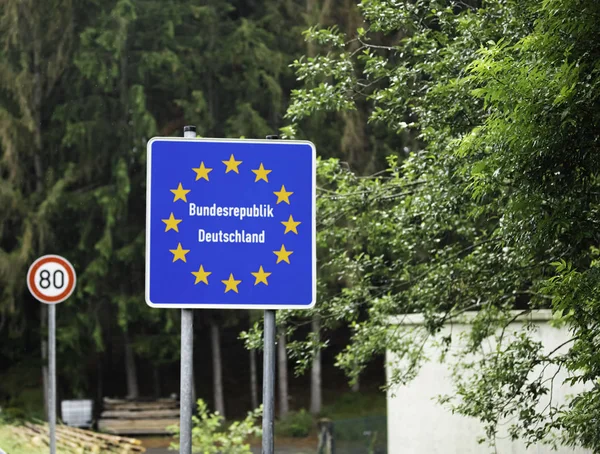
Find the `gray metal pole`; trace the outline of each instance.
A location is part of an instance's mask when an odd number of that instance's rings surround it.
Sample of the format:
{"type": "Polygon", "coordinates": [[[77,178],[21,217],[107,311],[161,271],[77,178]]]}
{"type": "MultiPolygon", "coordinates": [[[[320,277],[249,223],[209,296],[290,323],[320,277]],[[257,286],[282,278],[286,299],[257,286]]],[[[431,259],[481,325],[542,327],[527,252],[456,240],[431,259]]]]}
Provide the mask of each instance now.
{"type": "Polygon", "coordinates": [[[50,454],[56,454],[56,369],[56,307],[54,304],[50,304],[48,308],[49,360],[49,388],[48,392],[49,400],[48,404],[50,449],[50,454]]]}
{"type": "Polygon", "coordinates": [[[191,438],[192,428],[192,414],[193,358],[193,310],[189,309],[182,309],[181,314],[181,350],[180,381],[180,454],[192,454],[192,442],[191,438]]]}
{"type": "MultiPolygon", "coordinates": [[[[181,348],[180,371],[180,454],[192,454],[192,439],[193,383],[193,310],[189,309],[181,309],[181,348]]],[[[196,137],[196,130],[195,126],[184,126],[184,137],[192,138],[196,137]]]]}
{"type": "Polygon", "coordinates": [[[263,372],[263,419],[262,454],[274,454],[274,410],[275,400],[274,396],[275,390],[275,364],[276,310],[264,310],[264,349],[263,372]]]}
{"type": "MultiPolygon", "coordinates": [[[[262,454],[274,454],[274,417],[275,395],[275,368],[276,360],[275,356],[276,342],[276,310],[264,310],[264,347],[263,370],[263,423],[262,446],[262,454]]],[[[274,140],[280,139],[278,135],[268,135],[265,139],[274,140]]]]}

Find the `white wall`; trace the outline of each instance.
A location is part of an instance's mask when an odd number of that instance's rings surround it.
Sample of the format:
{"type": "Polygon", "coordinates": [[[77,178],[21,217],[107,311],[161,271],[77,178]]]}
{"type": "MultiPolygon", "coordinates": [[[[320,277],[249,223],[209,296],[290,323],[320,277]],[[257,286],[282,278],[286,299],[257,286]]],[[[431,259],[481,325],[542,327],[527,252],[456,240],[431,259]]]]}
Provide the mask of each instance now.
{"type": "MultiPolygon", "coordinates": [[[[439,351],[430,343],[425,345],[425,353],[432,360],[424,365],[415,379],[406,386],[396,386],[389,390],[387,395],[388,435],[388,453],[393,454],[482,454],[495,452],[489,445],[477,443],[477,439],[484,436],[483,426],[475,419],[453,414],[445,407],[437,403],[437,396],[454,393],[448,363],[438,363],[439,351]]],[[[550,315],[548,311],[538,311],[533,320],[538,329],[533,337],[542,342],[546,351],[550,352],[571,337],[566,328],[559,329],[551,327],[546,321],[550,315]]],[[[498,454],[585,453],[592,452],[583,449],[561,448],[555,452],[549,446],[541,445],[527,449],[523,443],[512,442],[508,439],[499,439],[496,446],[498,454]]],[[[561,384],[566,375],[561,371],[557,377],[556,385],[553,391],[553,402],[558,403],[565,402],[568,396],[583,388],[573,389],[561,384]]],[[[469,329],[468,318],[463,322],[445,328],[439,336],[448,335],[452,329],[453,350],[457,350],[456,340],[460,334],[469,329]]],[[[420,324],[422,317],[415,315],[404,317],[394,323],[400,324],[400,330],[413,329],[420,324]]],[[[390,365],[399,361],[392,353],[388,352],[386,359],[386,371],[389,379],[391,370],[390,365]]],[[[510,326],[510,331],[516,332],[522,328],[522,322],[517,322],[510,326]]],[[[545,372],[546,376],[552,376],[556,370],[548,368],[545,372]]],[[[452,362],[451,354],[445,361],[452,362]]]]}

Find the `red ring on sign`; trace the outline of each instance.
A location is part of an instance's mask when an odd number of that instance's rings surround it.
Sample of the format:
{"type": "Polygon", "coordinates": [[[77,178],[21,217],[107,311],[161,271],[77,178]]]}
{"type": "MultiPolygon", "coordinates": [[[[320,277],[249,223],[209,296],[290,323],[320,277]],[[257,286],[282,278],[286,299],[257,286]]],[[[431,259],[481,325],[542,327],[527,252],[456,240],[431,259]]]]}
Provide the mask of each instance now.
{"type": "Polygon", "coordinates": [[[48,256],[44,256],[35,261],[31,266],[28,273],[27,281],[29,289],[35,298],[39,300],[40,302],[50,304],[60,303],[70,296],[75,286],[75,274],[72,265],[66,260],[59,256],[49,255],[48,256]],[[66,289],[58,295],[54,296],[47,296],[39,291],[35,283],[35,276],[38,269],[46,263],[53,263],[57,263],[65,268],[69,279],[69,283],[66,289]]]}

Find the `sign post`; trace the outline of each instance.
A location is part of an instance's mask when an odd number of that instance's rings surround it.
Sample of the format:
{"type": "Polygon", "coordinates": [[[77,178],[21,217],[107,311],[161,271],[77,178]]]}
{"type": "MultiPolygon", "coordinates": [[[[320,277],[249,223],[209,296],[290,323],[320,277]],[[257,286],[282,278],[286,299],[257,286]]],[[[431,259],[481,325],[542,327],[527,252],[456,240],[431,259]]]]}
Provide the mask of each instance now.
{"type": "MultiPolygon", "coordinates": [[[[180,359],[180,454],[192,454],[192,415],[194,403],[192,397],[194,393],[192,389],[194,381],[193,376],[194,367],[193,366],[193,310],[184,308],[181,311],[181,336],[180,359]]],[[[189,138],[196,138],[196,128],[193,126],[186,126],[184,129],[184,137],[189,138]]]]}
{"type": "Polygon", "coordinates": [[[276,310],[264,310],[264,346],[263,369],[263,418],[262,425],[263,429],[262,436],[262,450],[263,454],[274,454],[274,418],[275,396],[275,367],[276,361],[275,357],[276,343],[276,310]]]}
{"type": "Polygon", "coordinates": [[[70,262],[61,256],[53,255],[47,255],[39,258],[30,266],[27,276],[27,285],[32,295],[39,301],[49,305],[48,310],[49,379],[48,400],[49,437],[50,441],[50,454],[56,454],[56,322],[56,309],[55,305],[67,299],[75,289],[76,279],[76,273],[70,262]]]}
{"type": "Polygon", "coordinates": [[[191,354],[184,350],[184,340],[191,343],[191,335],[184,335],[184,329],[191,331],[191,323],[184,324],[185,312],[195,308],[226,309],[265,309],[265,357],[263,437],[263,453],[273,454],[275,309],[308,309],[314,306],[316,298],[316,152],[313,143],[304,141],[168,138],[150,139],[147,148],[146,295],[146,301],[152,308],[182,308],[181,421],[181,453],[186,454],[183,437],[191,414],[184,413],[184,398],[190,391],[184,374],[191,374],[191,354]]]}
{"type": "MultiPolygon", "coordinates": [[[[274,428],[275,388],[276,360],[275,356],[276,346],[276,310],[266,309],[264,312],[264,320],[263,325],[264,333],[263,382],[263,408],[262,431],[262,450],[263,454],[274,454],[274,428]]],[[[279,138],[276,134],[265,137],[269,140],[275,140],[279,138]]]]}

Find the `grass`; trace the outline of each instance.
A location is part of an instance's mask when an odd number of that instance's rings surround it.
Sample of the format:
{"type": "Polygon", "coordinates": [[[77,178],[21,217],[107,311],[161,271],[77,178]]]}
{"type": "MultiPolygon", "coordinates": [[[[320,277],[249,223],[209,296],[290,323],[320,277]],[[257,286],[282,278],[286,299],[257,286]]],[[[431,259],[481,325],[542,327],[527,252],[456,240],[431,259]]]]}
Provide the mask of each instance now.
{"type": "Polygon", "coordinates": [[[366,452],[375,452],[379,449],[384,449],[387,443],[386,410],[386,396],[384,392],[370,392],[358,393],[348,392],[341,395],[334,401],[323,408],[322,415],[334,420],[337,448],[361,448],[366,452]]]}
{"type": "Polygon", "coordinates": [[[314,428],[314,423],[313,416],[302,408],[300,411],[295,412],[291,412],[282,420],[275,421],[275,434],[279,436],[288,437],[308,437],[311,432],[314,428]]]}
{"type": "MultiPolygon", "coordinates": [[[[0,381],[0,405],[3,415],[15,418],[44,418],[44,398],[43,389],[38,380],[40,374],[39,361],[28,360],[16,364],[2,373],[2,378],[0,381]]],[[[5,423],[0,419],[0,425],[5,423]]]]}
{"type": "Polygon", "coordinates": [[[335,399],[335,401],[323,406],[321,414],[325,417],[335,420],[353,419],[358,418],[374,416],[386,416],[386,395],[382,392],[374,393],[346,392],[335,399]]]}
{"type": "MultiPolygon", "coordinates": [[[[386,415],[386,397],[384,392],[372,392],[360,393],[347,392],[336,397],[334,401],[324,406],[321,415],[338,422],[338,429],[342,430],[345,424],[355,424],[353,420],[386,415]]],[[[0,447],[8,454],[47,454],[48,450],[47,446],[30,444],[20,438],[12,432],[10,424],[0,419],[0,447]]],[[[304,432],[308,429],[309,434],[302,433],[301,436],[313,435],[303,439],[314,444],[313,438],[316,434],[316,426],[308,413],[295,412],[292,418],[293,422],[301,423],[304,432]]],[[[276,427],[279,437],[283,435],[294,435],[299,436],[301,434],[288,434],[286,430],[281,430],[286,423],[277,421],[276,427]]],[[[354,427],[348,426],[348,431],[356,431],[354,427]]],[[[364,429],[360,428],[361,434],[364,429]]]]}
{"type": "Polygon", "coordinates": [[[47,454],[48,448],[44,446],[35,446],[32,444],[28,443],[13,433],[11,426],[0,421],[0,449],[4,450],[8,454],[47,454]]]}
{"type": "Polygon", "coordinates": [[[362,434],[374,428],[378,431],[385,430],[380,427],[385,427],[386,405],[386,396],[384,392],[370,392],[359,393],[347,392],[339,395],[331,402],[324,406],[319,417],[315,418],[303,409],[292,412],[283,420],[276,420],[275,425],[275,432],[278,437],[293,438],[304,438],[317,435],[317,428],[316,421],[322,417],[335,421],[336,431],[357,432],[361,434],[360,440],[364,438],[362,434]]]}

